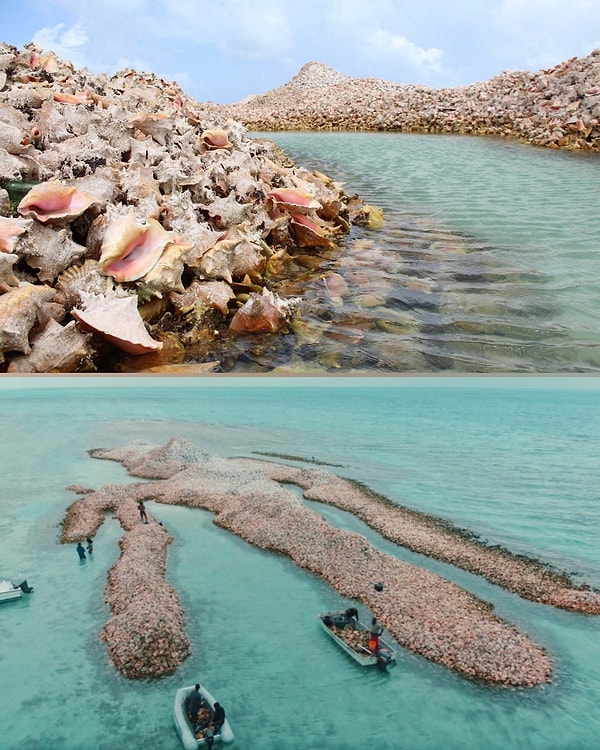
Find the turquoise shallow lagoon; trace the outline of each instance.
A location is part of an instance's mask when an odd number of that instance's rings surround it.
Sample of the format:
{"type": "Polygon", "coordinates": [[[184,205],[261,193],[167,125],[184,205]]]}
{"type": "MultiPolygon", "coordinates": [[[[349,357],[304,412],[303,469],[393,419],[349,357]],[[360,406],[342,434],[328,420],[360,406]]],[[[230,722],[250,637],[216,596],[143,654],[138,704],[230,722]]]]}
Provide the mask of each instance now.
{"type": "Polygon", "coordinates": [[[255,548],[213,524],[208,512],[148,503],[149,509],[172,533],[167,576],[182,598],[193,653],[175,675],[156,682],[130,682],[114,672],[98,634],[109,615],[103,595],[107,572],[118,556],[119,525],[109,517],[96,536],[93,556],[80,563],[73,547],[58,544],[60,520],[75,496],[66,486],[132,482],[119,464],[88,458],[90,448],[115,446],[140,438],[158,443],[179,435],[223,456],[275,453],[328,464],[331,470],[359,480],[398,503],[444,517],[496,544],[538,557],[562,569],[578,573],[577,580],[600,589],[600,499],[598,493],[598,447],[600,443],[600,378],[305,379],[5,378],[0,381],[2,492],[0,499],[0,575],[24,574],[35,588],[33,595],[0,607],[0,747],[4,750],[155,749],[176,750],[180,745],[171,724],[171,701],[178,685],[201,681],[223,702],[236,734],[236,747],[266,750],[322,749],[493,750],[585,750],[596,747],[600,729],[600,648],[597,618],[563,612],[524,601],[472,575],[410,553],[378,538],[349,515],[316,505],[332,524],[358,531],[390,553],[439,572],[493,603],[498,613],[547,648],[555,665],[552,685],[529,690],[506,690],[473,683],[404,650],[389,674],[362,670],[333,646],[316,625],[316,612],[347,604],[333,589],[283,558],[255,548]]]}

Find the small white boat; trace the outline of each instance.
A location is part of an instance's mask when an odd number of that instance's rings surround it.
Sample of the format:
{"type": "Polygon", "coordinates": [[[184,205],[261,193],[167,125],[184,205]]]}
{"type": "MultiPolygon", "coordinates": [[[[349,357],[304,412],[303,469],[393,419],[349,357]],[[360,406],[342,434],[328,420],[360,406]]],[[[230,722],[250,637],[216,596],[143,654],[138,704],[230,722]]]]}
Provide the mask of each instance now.
{"type": "Polygon", "coordinates": [[[0,579],[0,602],[15,600],[21,597],[25,593],[31,593],[34,589],[28,586],[26,579],[19,582],[6,579],[0,579]]]}
{"type": "Polygon", "coordinates": [[[373,650],[368,646],[371,640],[370,627],[359,620],[356,608],[350,608],[344,611],[329,612],[319,614],[319,621],[323,629],[338,646],[362,666],[376,666],[382,671],[386,671],[387,665],[393,663],[396,658],[396,652],[392,646],[379,635],[377,650],[373,650]]]}
{"type": "MultiPolygon", "coordinates": [[[[175,697],[173,707],[173,718],[174,724],[183,746],[184,750],[194,750],[206,746],[211,747],[210,738],[205,736],[197,737],[193,727],[188,717],[186,707],[188,698],[195,689],[194,685],[178,688],[175,697]]],[[[223,724],[214,734],[213,743],[231,744],[234,740],[234,734],[226,717],[223,724]]],[[[199,691],[203,703],[208,710],[209,720],[212,719],[216,699],[200,684],[199,691]]]]}

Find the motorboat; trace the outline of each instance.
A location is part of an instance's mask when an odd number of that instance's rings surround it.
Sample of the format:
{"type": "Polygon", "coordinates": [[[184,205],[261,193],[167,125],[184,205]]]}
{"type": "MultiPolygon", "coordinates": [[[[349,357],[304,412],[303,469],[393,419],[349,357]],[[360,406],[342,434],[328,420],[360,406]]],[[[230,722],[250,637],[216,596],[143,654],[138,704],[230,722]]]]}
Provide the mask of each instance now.
{"type": "Polygon", "coordinates": [[[31,593],[34,589],[28,585],[26,580],[15,581],[7,579],[0,579],[0,602],[15,600],[21,597],[25,593],[31,593]]]}
{"type": "Polygon", "coordinates": [[[352,607],[344,611],[327,612],[319,614],[319,621],[323,629],[335,643],[361,666],[376,666],[382,671],[386,671],[388,665],[396,661],[396,652],[392,645],[380,636],[375,644],[372,639],[370,626],[360,621],[356,609],[352,607]]]}
{"type": "Polygon", "coordinates": [[[196,729],[192,724],[188,716],[189,699],[197,686],[194,685],[178,688],[174,699],[173,710],[173,719],[176,730],[180,738],[184,750],[195,750],[204,746],[211,747],[213,743],[230,744],[234,742],[234,734],[226,717],[220,728],[213,732],[209,725],[214,715],[215,699],[204,686],[198,685],[201,706],[206,712],[206,720],[201,723],[206,724],[204,728],[196,729]]]}

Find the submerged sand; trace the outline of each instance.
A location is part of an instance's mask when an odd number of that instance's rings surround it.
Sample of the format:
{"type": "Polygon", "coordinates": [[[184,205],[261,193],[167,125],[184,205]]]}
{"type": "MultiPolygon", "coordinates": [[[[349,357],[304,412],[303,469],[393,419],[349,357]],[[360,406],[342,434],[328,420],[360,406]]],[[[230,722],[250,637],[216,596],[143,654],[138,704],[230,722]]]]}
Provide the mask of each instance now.
{"type": "Polygon", "coordinates": [[[154,678],[173,673],[189,654],[184,615],[177,594],[165,581],[166,553],[172,539],[165,528],[148,514],[150,523],[142,523],[136,505],[140,499],[202,508],[215,513],[214,522],[258,547],[287,555],[296,565],[321,577],[342,595],[367,606],[401,646],[468,677],[500,685],[530,687],[551,681],[552,665],[547,651],[494,613],[493,606],[438,575],[379,551],[361,535],[333,528],[284,483],[292,483],[304,488],[304,497],[325,502],[353,513],[382,535],[399,544],[474,572],[528,599],[574,611],[600,615],[600,594],[572,584],[567,575],[555,573],[539,562],[518,557],[505,550],[488,547],[446,523],[396,506],[353,482],[321,469],[301,468],[252,459],[223,458],[207,452],[193,444],[174,438],[161,447],[137,442],[122,448],[91,450],[92,457],[120,461],[131,474],[151,481],[124,485],[108,485],[96,491],[76,490],[87,495],[69,506],[63,524],[61,541],[68,544],[95,534],[107,512],[113,512],[126,532],[120,542],[122,556],[109,573],[106,598],[114,616],[101,630],[114,666],[129,679],[154,678]],[[375,582],[384,583],[383,593],[376,590],[375,582]]]}

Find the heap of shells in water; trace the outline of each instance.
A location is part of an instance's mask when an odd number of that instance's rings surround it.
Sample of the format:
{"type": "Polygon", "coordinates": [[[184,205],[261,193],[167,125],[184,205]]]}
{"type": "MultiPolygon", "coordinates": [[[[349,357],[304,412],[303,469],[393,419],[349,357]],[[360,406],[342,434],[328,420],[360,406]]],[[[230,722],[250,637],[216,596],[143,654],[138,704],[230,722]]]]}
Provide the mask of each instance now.
{"type": "Polygon", "coordinates": [[[283,299],[268,288],[269,270],[293,247],[313,248],[334,247],[353,222],[369,224],[369,208],[324,175],[294,165],[272,142],[250,138],[241,123],[219,120],[218,108],[188,99],[176,84],[130,70],[112,76],[88,74],[29,43],[22,50],[0,43],[0,369],[6,372],[85,372],[110,369],[111,356],[149,355],[152,366],[184,360],[186,343],[203,339],[209,346],[225,337],[286,330],[291,317],[298,314],[300,299],[283,299]]]}

